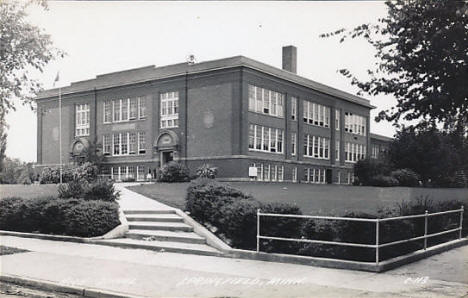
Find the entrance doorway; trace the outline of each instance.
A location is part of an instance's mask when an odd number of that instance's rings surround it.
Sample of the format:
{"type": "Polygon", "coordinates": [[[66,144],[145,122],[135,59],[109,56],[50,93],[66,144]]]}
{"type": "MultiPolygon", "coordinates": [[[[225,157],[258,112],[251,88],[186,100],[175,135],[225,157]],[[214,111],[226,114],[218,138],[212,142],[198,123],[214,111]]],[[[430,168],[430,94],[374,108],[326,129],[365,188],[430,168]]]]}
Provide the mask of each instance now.
{"type": "Polygon", "coordinates": [[[174,151],[162,151],[161,154],[161,167],[168,163],[174,159],[174,151]]]}
{"type": "Polygon", "coordinates": [[[327,169],[326,172],[326,182],[329,184],[333,183],[332,182],[332,171],[331,169],[327,169]]]}

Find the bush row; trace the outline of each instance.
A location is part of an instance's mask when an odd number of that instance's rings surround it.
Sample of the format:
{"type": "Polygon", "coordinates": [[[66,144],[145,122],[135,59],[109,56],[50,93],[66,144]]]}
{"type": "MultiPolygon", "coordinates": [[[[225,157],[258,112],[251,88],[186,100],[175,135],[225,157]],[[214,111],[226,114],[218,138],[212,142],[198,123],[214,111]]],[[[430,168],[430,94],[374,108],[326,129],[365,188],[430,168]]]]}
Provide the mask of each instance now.
{"type": "MultiPolygon", "coordinates": [[[[64,167],[62,170],[62,182],[65,183],[75,180],[84,180],[88,182],[91,182],[96,180],[98,176],[98,167],[90,162],[86,162],[81,165],[74,167],[64,167]]],[[[55,184],[60,182],[60,167],[45,167],[42,171],[40,178],[40,184],[55,184]]]]}
{"type": "Polygon", "coordinates": [[[85,180],[81,180],[77,179],[61,185],[58,188],[59,198],[66,199],[73,198],[77,198],[85,200],[98,200],[110,202],[113,202],[119,198],[120,194],[119,192],[115,190],[114,186],[112,181],[101,179],[90,183],[85,180]]]}
{"type": "Polygon", "coordinates": [[[383,161],[374,159],[364,159],[357,162],[354,168],[354,172],[356,177],[355,184],[360,185],[385,187],[398,186],[414,187],[420,185],[420,176],[410,169],[403,169],[391,170],[390,166],[383,161]]]}
{"type": "MultiPolygon", "coordinates": [[[[291,204],[273,203],[262,203],[234,188],[209,179],[197,179],[188,187],[186,201],[186,209],[192,217],[209,228],[235,248],[254,250],[256,246],[257,220],[257,210],[261,209],[262,213],[289,214],[301,214],[300,208],[291,204]]],[[[375,223],[350,221],[311,220],[297,218],[261,217],[261,235],[268,236],[290,238],[297,238],[366,244],[375,244],[375,223]]],[[[277,240],[261,240],[261,250],[267,252],[287,253],[318,257],[335,258],[370,262],[375,260],[375,249],[369,248],[348,247],[325,244],[314,244],[277,240]]],[[[395,207],[378,210],[377,215],[361,213],[345,213],[344,217],[375,218],[380,218],[424,213],[425,209],[431,212],[457,209],[461,206],[460,202],[453,201],[434,204],[427,200],[418,199],[414,202],[401,204],[395,207]]],[[[379,236],[381,244],[423,235],[424,231],[424,219],[392,221],[381,223],[379,236]]],[[[423,241],[417,241],[380,249],[380,260],[402,255],[422,248],[423,241]]],[[[459,224],[459,214],[452,214],[438,217],[431,217],[428,232],[433,233],[454,228],[459,224]]],[[[435,237],[427,242],[430,246],[450,239],[454,239],[454,233],[445,236],[435,237]]],[[[468,231],[465,227],[463,234],[467,235],[468,231]]],[[[465,211],[465,221],[468,218],[465,211]]]]}
{"type": "Polygon", "coordinates": [[[177,182],[187,182],[191,180],[191,178],[207,178],[212,179],[216,178],[217,172],[217,168],[212,166],[208,164],[204,164],[197,168],[195,177],[191,177],[189,169],[184,165],[174,161],[171,161],[158,170],[157,177],[157,182],[170,182],[168,183],[177,182]]]}
{"type": "Polygon", "coordinates": [[[60,199],[52,197],[45,197],[34,199],[26,199],[15,197],[11,197],[0,200],[0,229],[5,230],[23,232],[36,232],[48,234],[64,235],[84,237],[90,237],[99,236],[104,234],[120,224],[119,217],[118,207],[117,203],[112,202],[94,201],[87,201],[76,199],[60,199]]]}

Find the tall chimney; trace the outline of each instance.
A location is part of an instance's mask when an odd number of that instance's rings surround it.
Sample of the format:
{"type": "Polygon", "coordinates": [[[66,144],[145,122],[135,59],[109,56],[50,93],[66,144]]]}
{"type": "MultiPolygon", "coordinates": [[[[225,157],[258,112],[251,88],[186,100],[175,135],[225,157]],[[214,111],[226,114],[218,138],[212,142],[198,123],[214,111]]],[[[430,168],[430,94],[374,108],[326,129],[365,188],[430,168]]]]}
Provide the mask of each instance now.
{"type": "Polygon", "coordinates": [[[297,49],[295,46],[289,45],[291,46],[284,46],[282,49],[282,69],[293,73],[297,73],[297,49]]]}

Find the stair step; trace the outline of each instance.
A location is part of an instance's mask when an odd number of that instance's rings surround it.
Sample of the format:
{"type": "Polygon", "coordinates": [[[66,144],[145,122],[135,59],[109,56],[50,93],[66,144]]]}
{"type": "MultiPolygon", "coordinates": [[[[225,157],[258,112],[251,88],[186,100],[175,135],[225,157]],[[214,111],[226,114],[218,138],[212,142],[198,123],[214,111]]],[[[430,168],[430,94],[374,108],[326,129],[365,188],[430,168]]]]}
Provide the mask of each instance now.
{"type": "Polygon", "coordinates": [[[169,209],[162,209],[160,210],[124,210],[123,213],[127,215],[128,214],[174,214],[176,213],[175,210],[169,209]]]}
{"type": "Polygon", "coordinates": [[[131,221],[133,222],[129,222],[129,227],[130,231],[134,229],[141,230],[156,230],[175,231],[179,231],[192,232],[194,228],[186,224],[177,222],[137,222],[131,221]]]}
{"type": "Polygon", "coordinates": [[[133,215],[127,215],[126,217],[127,221],[133,222],[135,221],[156,222],[183,222],[183,218],[175,214],[137,214],[133,215]]]}
{"type": "Polygon", "coordinates": [[[220,256],[221,254],[219,251],[207,245],[203,244],[197,244],[176,242],[160,241],[151,241],[139,240],[127,238],[122,238],[120,239],[116,239],[102,240],[96,241],[96,243],[106,245],[118,247],[129,248],[135,248],[155,250],[159,251],[164,250],[164,252],[169,252],[190,253],[200,255],[220,256]]]}
{"type": "Polygon", "coordinates": [[[150,237],[155,240],[162,241],[166,241],[179,242],[190,243],[205,244],[206,240],[195,233],[191,232],[180,232],[157,230],[130,230],[126,235],[127,238],[136,239],[141,239],[150,237]]]}

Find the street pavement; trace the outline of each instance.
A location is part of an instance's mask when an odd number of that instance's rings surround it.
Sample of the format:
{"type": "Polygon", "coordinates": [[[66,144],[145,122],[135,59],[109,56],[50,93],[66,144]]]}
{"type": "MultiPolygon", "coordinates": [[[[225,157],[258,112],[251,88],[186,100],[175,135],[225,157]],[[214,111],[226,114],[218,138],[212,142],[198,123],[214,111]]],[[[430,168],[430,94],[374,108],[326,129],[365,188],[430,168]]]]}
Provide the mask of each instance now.
{"type": "Polygon", "coordinates": [[[13,275],[71,286],[100,289],[130,295],[146,297],[321,297],[461,297],[468,295],[468,246],[458,248],[394,270],[383,273],[373,273],[290,264],[207,256],[160,252],[137,249],[126,249],[97,245],[6,236],[0,236],[0,245],[25,249],[31,252],[17,253],[0,257],[1,275],[13,275]]]}

